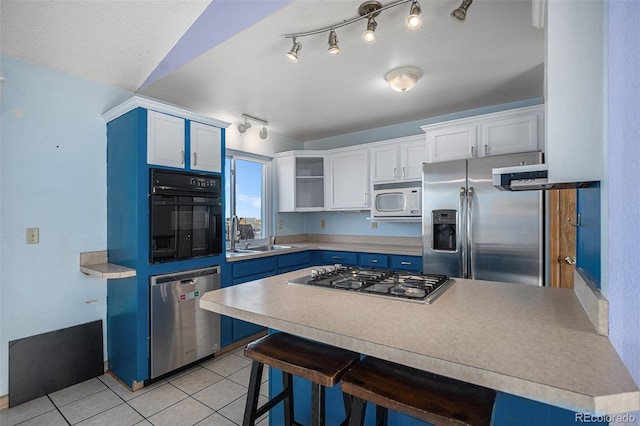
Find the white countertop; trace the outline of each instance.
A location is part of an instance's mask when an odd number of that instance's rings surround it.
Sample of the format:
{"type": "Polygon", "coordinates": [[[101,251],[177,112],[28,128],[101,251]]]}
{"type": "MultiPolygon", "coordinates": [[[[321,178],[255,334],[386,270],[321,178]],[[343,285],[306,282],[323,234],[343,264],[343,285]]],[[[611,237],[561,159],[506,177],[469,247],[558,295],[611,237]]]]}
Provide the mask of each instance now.
{"type": "Polygon", "coordinates": [[[598,335],[572,290],[459,279],[441,296],[429,305],[307,286],[287,284],[287,280],[307,274],[311,268],[292,272],[206,293],[199,304],[205,309],[272,328],[512,394],[577,411],[604,414],[623,413],[640,409],[640,391],[606,336],[598,335]]]}

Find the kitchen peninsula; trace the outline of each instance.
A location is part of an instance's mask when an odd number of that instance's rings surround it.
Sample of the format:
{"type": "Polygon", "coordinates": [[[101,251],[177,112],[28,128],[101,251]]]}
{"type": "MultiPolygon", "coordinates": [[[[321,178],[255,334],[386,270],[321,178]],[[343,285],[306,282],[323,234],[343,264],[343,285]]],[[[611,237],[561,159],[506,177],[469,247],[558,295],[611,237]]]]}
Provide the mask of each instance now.
{"type": "Polygon", "coordinates": [[[626,369],[607,337],[598,335],[575,294],[572,290],[459,279],[440,297],[430,305],[398,300],[391,300],[360,294],[286,283],[290,280],[311,273],[308,268],[206,293],[201,300],[201,308],[275,329],[406,365],[578,412],[605,414],[623,413],[640,409],[640,390],[626,369]]]}

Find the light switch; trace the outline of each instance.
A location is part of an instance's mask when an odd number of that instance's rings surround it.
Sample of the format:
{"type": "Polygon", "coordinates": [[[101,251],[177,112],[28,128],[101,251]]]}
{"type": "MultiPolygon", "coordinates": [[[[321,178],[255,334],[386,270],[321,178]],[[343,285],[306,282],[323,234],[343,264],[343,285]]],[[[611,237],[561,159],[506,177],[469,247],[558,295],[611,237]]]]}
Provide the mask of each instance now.
{"type": "Polygon", "coordinates": [[[26,243],[29,244],[38,244],[39,242],[39,228],[35,227],[37,228],[27,228],[26,233],[26,243]]]}
{"type": "Polygon", "coordinates": [[[377,229],[378,227],[378,226],[377,222],[371,221],[371,229],[377,229]]]}
{"type": "Polygon", "coordinates": [[[283,228],[283,222],[281,219],[279,222],[279,227],[278,225],[279,230],[282,230],[283,228]]]}
{"type": "Polygon", "coordinates": [[[326,227],[326,220],[322,219],[320,222],[320,227],[321,229],[325,229],[326,227]]]}

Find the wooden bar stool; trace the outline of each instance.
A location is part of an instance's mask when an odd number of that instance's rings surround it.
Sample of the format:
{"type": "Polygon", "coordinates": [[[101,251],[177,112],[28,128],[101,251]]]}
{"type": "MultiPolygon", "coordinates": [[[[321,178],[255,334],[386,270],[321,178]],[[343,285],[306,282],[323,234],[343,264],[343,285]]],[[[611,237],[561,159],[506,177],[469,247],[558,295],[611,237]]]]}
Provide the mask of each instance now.
{"type": "MultiPolygon", "coordinates": [[[[294,420],[293,389],[293,375],[312,381],[312,426],[324,426],[325,412],[325,387],[331,387],[338,383],[342,375],[353,364],[359,360],[360,354],[280,332],[268,335],[248,344],[244,351],[244,355],[253,360],[247,398],[244,415],[243,426],[253,426],[258,418],[271,409],[280,402],[284,400],[284,418],[286,426],[299,425],[294,420]],[[262,406],[257,407],[260,388],[260,382],[264,364],[281,370],[283,374],[283,390],[262,406]]],[[[346,415],[348,420],[351,407],[350,398],[343,394],[346,415]]]]}
{"type": "Polygon", "coordinates": [[[376,425],[387,425],[388,408],[436,425],[470,425],[475,426],[490,425],[496,394],[494,390],[448,378],[420,370],[371,357],[367,357],[357,363],[341,377],[341,387],[343,392],[352,396],[350,426],[363,426],[366,401],[376,404],[376,425]]]}

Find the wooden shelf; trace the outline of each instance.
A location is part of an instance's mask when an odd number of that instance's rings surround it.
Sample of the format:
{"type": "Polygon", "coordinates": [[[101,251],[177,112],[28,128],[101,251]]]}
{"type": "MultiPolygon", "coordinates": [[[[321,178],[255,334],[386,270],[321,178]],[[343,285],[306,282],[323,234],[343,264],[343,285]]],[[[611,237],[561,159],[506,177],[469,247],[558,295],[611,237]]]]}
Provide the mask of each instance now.
{"type": "Polygon", "coordinates": [[[108,263],[107,255],[107,251],[98,251],[94,252],[90,252],[80,253],[80,271],[87,275],[95,276],[99,278],[108,279],[116,279],[132,277],[136,276],[136,270],[116,264],[108,263]]]}

